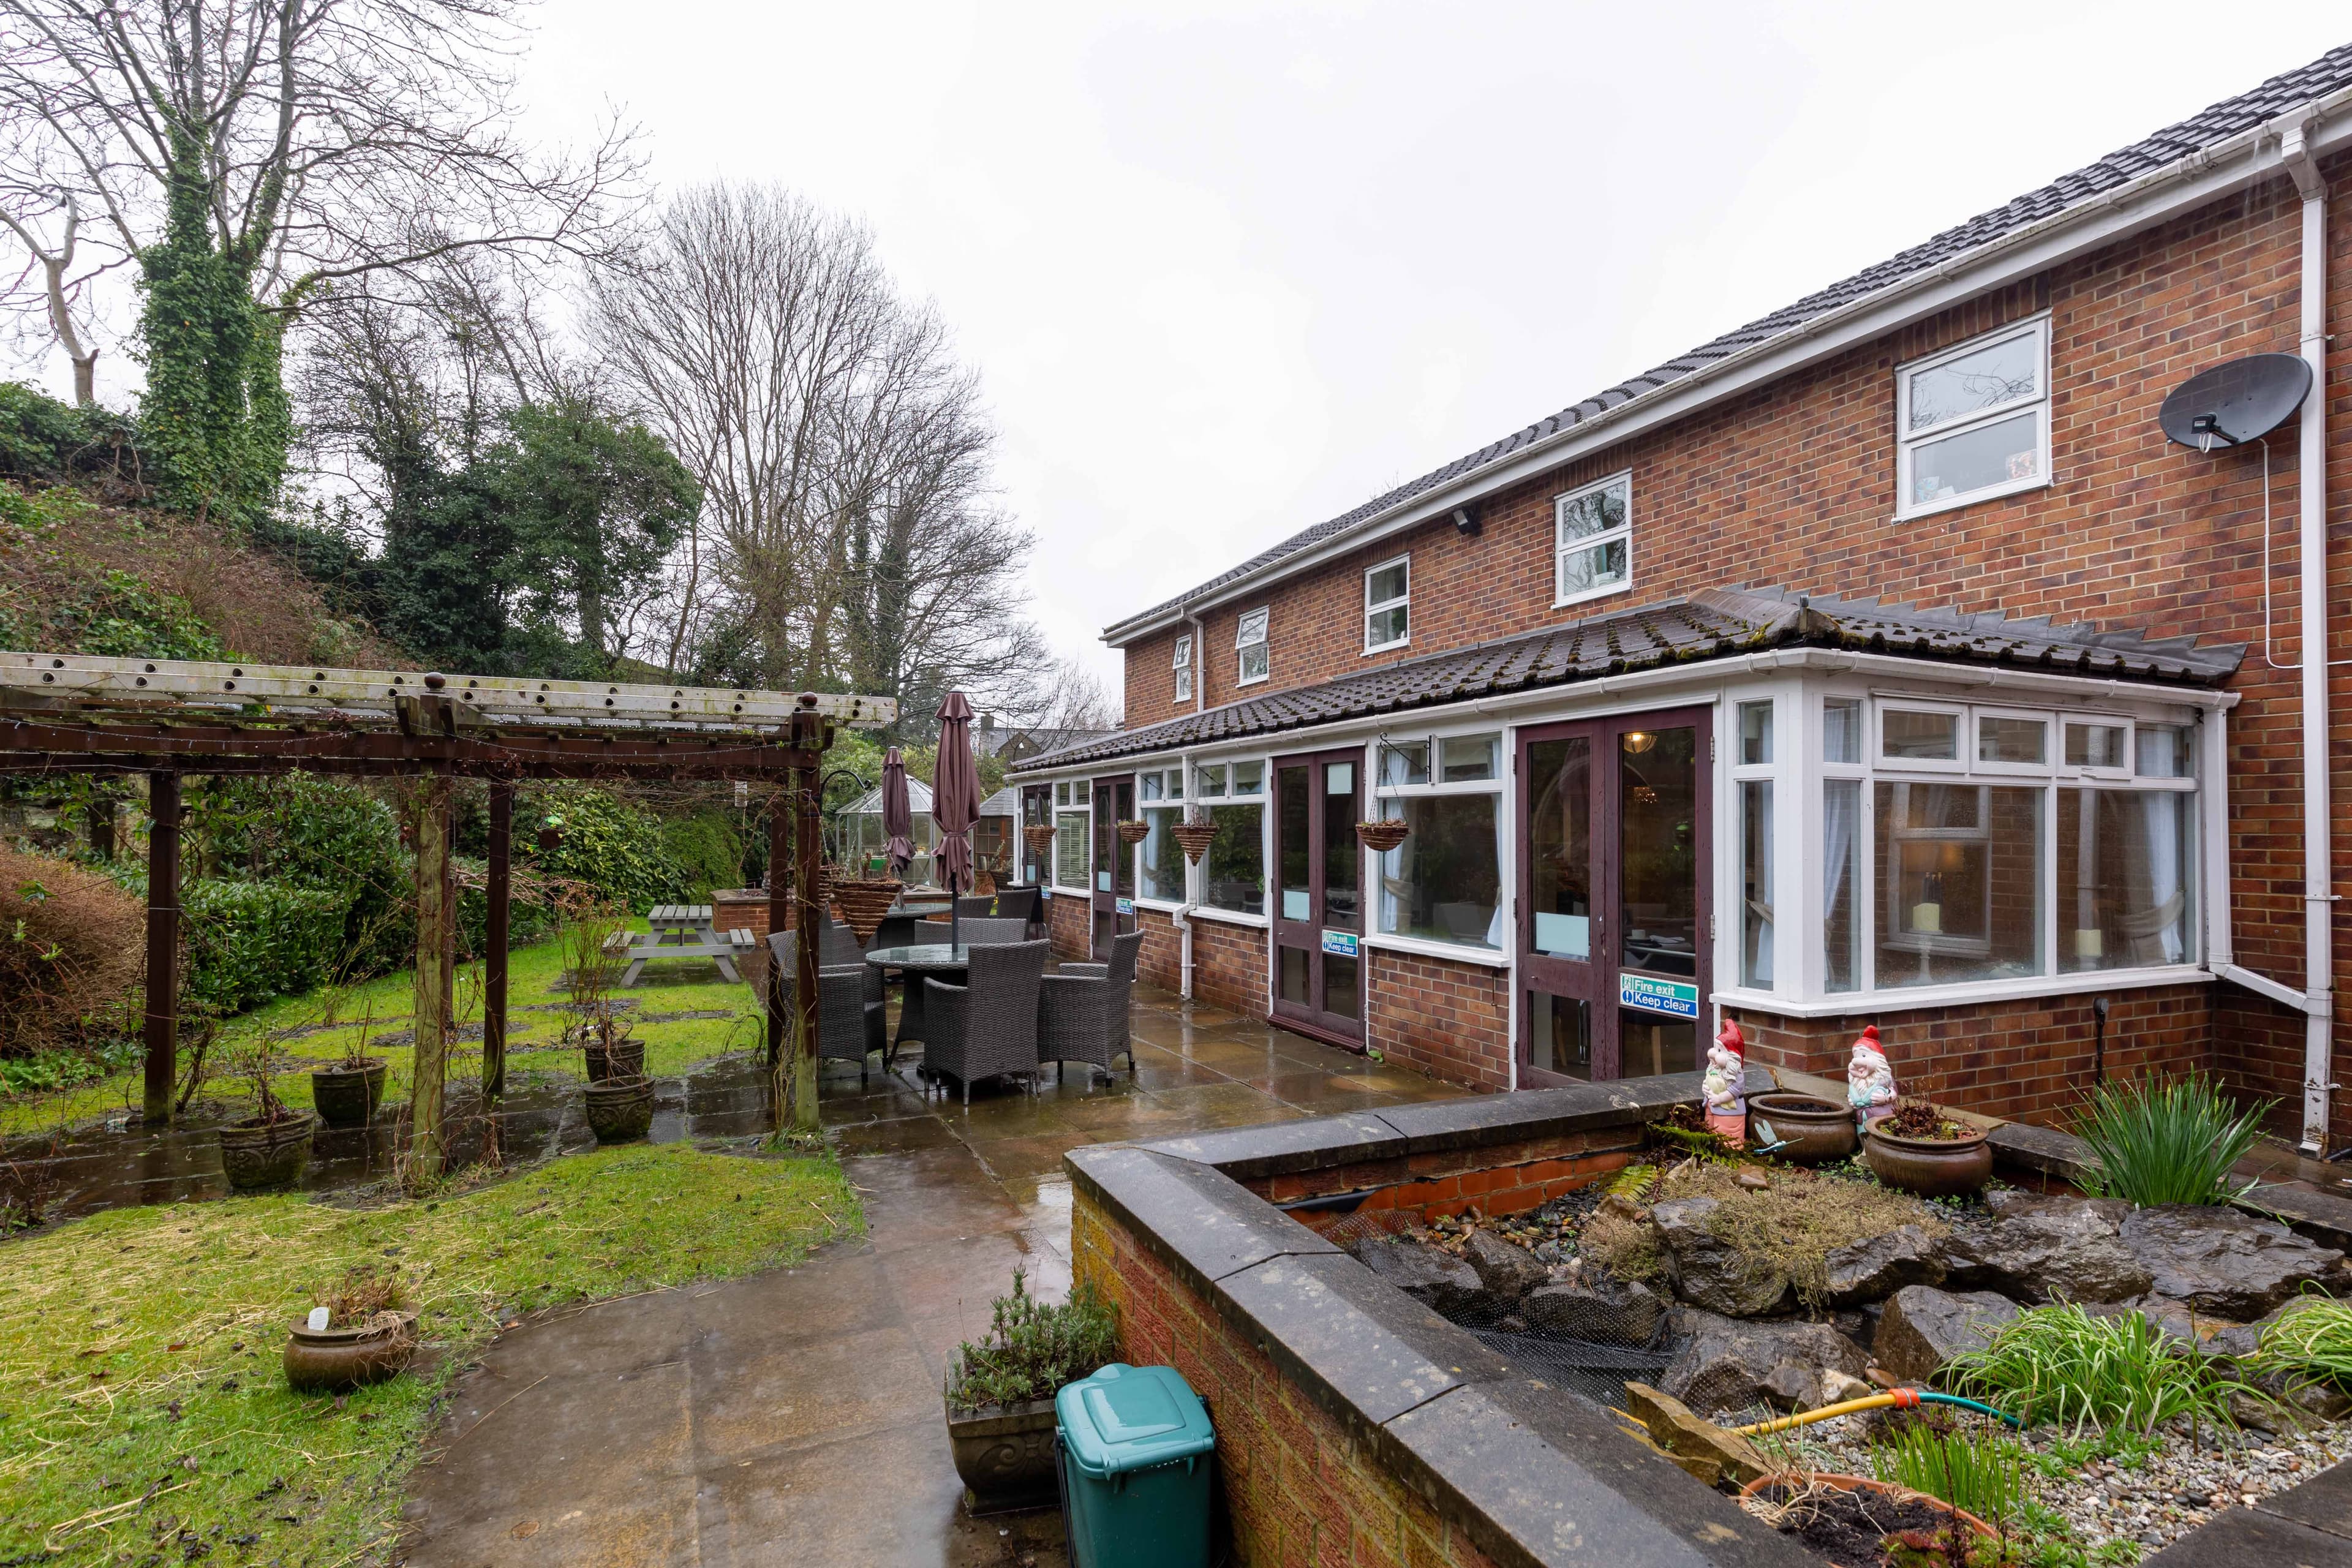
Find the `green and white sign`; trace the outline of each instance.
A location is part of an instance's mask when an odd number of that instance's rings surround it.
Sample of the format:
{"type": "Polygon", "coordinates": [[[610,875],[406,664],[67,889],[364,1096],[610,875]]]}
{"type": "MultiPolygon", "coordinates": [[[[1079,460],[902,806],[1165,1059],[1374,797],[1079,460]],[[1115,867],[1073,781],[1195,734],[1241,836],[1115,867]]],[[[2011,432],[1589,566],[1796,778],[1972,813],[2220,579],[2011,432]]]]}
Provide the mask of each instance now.
{"type": "Polygon", "coordinates": [[[1699,994],[1696,983],[1661,979],[1626,973],[1620,974],[1620,1004],[1626,1008],[1680,1018],[1696,1019],[1700,1016],[1699,994]]]}
{"type": "Polygon", "coordinates": [[[1349,957],[1359,956],[1359,937],[1354,933],[1326,930],[1321,932],[1321,951],[1328,954],[1349,957]]]}

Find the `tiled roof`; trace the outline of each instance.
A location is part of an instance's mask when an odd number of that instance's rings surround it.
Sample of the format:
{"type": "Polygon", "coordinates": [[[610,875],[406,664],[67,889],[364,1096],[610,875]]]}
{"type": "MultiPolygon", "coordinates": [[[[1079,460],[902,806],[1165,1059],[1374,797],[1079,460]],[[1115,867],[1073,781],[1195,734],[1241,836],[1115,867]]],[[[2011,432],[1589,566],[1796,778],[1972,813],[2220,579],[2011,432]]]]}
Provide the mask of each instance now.
{"type": "Polygon", "coordinates": [[[2302,68],[2273,77],[2252,90],[2221,101],[1831,286],[1580,402],[1285,540],[1181,595],[1126,619],[1143,621],[1338,534],[1446,483],[1641,396],[1658,392],[1706,365],[1787,332],[1815,318],[1953,260],[2000,237],[2099,196],[2109,190],[2261,125],[2352,82],[2352,46],[2345,44],[2302,68]]]}
{"type": "Polygon", "coordinates": [[[1257,697],[1025,760],[1010,771],[1016,773],[1240,740],[1320,724],[1577,682],[1671,663],[1705,660],[1779,647],[1814,647],[2161,684],[2214,686],[2236,671],[2244,645],[2200,645],[2187,637],[2157,638],[2084,625],[1852,599],[1785,589],[1717,588],[1504,639],[1257,697]]]}

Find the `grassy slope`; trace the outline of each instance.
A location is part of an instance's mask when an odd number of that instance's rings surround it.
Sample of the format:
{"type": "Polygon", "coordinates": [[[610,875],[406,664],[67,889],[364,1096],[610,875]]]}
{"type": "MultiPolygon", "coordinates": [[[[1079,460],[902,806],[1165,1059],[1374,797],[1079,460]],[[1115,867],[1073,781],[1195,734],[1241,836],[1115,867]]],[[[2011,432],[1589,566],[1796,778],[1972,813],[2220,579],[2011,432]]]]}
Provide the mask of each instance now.
{"type": "MultiPolygon", "coordinates": [[[[640,985],[617,994],[648,1015],[726,1011],[726,1018],[633,1023],[635,1035],[646,1042],[648,1070],[657,1076],[760,1043],[761,1014],[751,986],[721,981],[709,962],[680,961],[648,965],[640,985]]],[[[578,1052],[555,1047],[567,1016],[562,1012],[526,1010],[564,999],[554,987],[563,970],[560,944],[550,941],[510,954],[509,1086],[518,1087],[545,1074],[582,1075],[578,1052]]],[[[373,1009],[374,1035],[409,1029],[414,975],[404,970],[331,997],[336,1026],[273,1043],[285,1069],[273,1077],[273,1087],[289,1104],[310,1106],[309,1064],[335,1060],[361,1034],[359,1019],[373,1009]]],[[[0,1102],[0,1135],[16,1135],[97,1120],[139,1105],[142,1083],[137,1068],[77,1089],[0,1102]]],[[[310,1029],[325,1021],[331,997],[322,994],[280,1000],[226,1025],[226,1035],[310,1029]]],[[[410,1047],[371,1043],[368,1053],[388,1059],[387,1100],[405,1098],[409,1081],[410,1047]]],[[[480,1046],[477,1040],[456,1044],[447,1070],[451,1081],[479,1079],[480,1046]]],[[[461,978],[458,993],[459,1022],[479,1024],[481,1014],[479,990],[461,978]]],[[[238,1099],[246,1092],[239,1083],[222,1079],[208,1083],[199,1098],[238,1099]]]]}
{"type": "Polygon", "coordinates": [[[750,1160],[672,1145],[599,1151],[523,1170],[492,1185],[430,1201],[353,1212],[281,1196],[114,1211],[0,1246],[0,1562],[56,1551],[60,1563],[194,1561],[201,1547],[232,1549],[215,1560],[332,1565],[375,1554],[391,1540],[404,1484],[450,1374],[520,1312],[793,1263],[817,1243],[862,1227],[855,1195],[830,1160],[750,1160]],[[362,1262],[398,1268],[426,1342],[446,1347],[438,1368],[334,1400],[289,1393],[278,1368],[284,1331],[347,1267],[362,1262]]]}

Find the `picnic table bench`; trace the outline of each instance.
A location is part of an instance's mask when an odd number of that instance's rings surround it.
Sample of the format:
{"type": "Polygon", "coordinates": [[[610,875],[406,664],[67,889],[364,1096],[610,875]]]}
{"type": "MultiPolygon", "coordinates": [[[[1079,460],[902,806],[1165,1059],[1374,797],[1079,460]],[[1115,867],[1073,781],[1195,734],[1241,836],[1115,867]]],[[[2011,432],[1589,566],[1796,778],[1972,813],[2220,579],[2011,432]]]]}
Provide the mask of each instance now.
{"type": "Polygon", "coordinates": [[[619,984],[623,989],[636,984],[647,962],[660,959],[712,959],[725,981],[740,984],[740,976],[734,961],[737,955],[750,952],[758,941],[748,929],[715,930],[712,905],[656,905],[648,915],[647,933],[614,932],[605,944],[610,951],[627,952],[629,963],[619,984]]]}

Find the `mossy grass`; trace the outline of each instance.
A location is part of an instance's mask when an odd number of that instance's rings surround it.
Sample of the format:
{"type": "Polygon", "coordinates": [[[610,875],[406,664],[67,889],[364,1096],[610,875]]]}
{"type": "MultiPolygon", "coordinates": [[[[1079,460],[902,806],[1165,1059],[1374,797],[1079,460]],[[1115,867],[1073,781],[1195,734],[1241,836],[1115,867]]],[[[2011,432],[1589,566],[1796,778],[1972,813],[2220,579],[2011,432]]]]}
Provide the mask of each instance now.
{"type": "MultiPolygon", "coordinates": [[[[337,991],[284,999],[223,1024],[209,1051],[224,1063],[244,1040],[265,1043],[272,1055],[272,1091],[295,1110],[311,1110],[310,1069],[341,1061],[366,1033],[366,1054],[386,1059],[385,1103],[404,1100],[408,1092],[414,974],[404,971],[337,991]]],[[[651,963],[638,985],[616,994],[634,1038],[646,1042],[647,1072],[669,1077],[700,1062],[761,1047],[762,1017],[751,986],[724,982],[707,961],[651,963]],[[713,1012],[718,1017],[658,1019],[662,1015],[713,1012]]],[[[559,1042],[569,1021],[566,963],[560,942],[552,940],[514,950],[510,959],[508,1086],[514,1089],[551,1077],[583,1078],[582,1053],[559,1042]]],[[[13,1136],[91,1122],[137,1109],[142,1092],[141,1068],[135,1063],[103,1079],[49,1093],[0,1099],[0,1136],[13,1136]]],[[[198,1109],[210,1112],[249,1096],[250,1086],[215,1071],[196,1096],[198,1109]]],[[[478,1025],[482,1016],[478,963],[463,965],[457,997],[457,1023],[478,1025]]],[[[447,1069],[452,1081],[479,1078],[480,1045],[478,1037],[453,1043],[447,1069]]]]}
{"type": "Polygon", "coordinates": [[[281,1195],[110,1211],[0,1245],[0,1560],[100,1563],[196,1559],[192,1545],[240,1548],[212,1560],[329,1563],[382,1560],[391,1549],[404,1480],[433,1426],[446,1380],[506,1323],[534,1310],[793,1264],[819,1243],[863,1229],[854,1192],[830,1159],[759,1160],[667,1144],[583,1153],[469,1184],[461,1176],[426,1198],[356,1210],[281,1195]],[[288,1391],[279,1361],[289,1327],[364,1268],[391,1272],[427,1347],[440,1350],[425,1369],[337,1399],[288,1391]]]}

